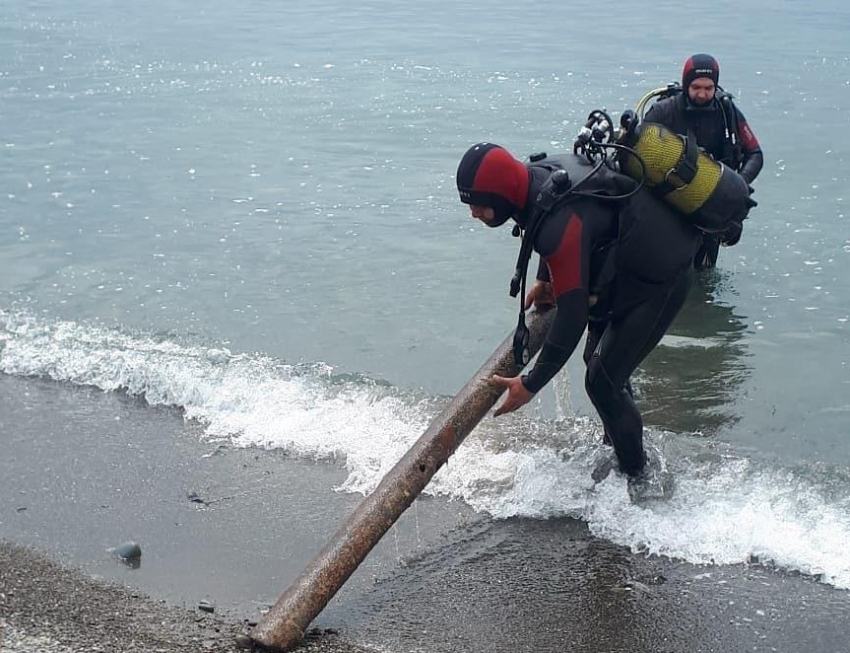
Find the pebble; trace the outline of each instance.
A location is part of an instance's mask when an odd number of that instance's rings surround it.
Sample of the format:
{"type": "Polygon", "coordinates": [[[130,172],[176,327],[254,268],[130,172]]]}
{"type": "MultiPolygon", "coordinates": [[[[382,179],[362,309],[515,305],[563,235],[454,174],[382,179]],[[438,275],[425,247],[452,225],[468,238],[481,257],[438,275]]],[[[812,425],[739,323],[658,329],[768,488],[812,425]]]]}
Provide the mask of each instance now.
{"type": "Polygon", "coordinates": [[[239,634],[234,637],[234,642],[237,647],[247,649],[251,649],[253,646],[253,641],[248,635],[244,634],[239,634]]]}
{"type": "Polygon", "coordinates": [[[193,491],[188,494],[187,497],[191,502],[202,504],[205,504],[206,502],[198,493],[193,491]]]}
{"type": "Polygon", "coordinates": [[[114,555],[124,560],[133,560],[139,558],[142,553],[140,545],[136,542],[128,541],[116,547],[113,551],[114,555]]]}

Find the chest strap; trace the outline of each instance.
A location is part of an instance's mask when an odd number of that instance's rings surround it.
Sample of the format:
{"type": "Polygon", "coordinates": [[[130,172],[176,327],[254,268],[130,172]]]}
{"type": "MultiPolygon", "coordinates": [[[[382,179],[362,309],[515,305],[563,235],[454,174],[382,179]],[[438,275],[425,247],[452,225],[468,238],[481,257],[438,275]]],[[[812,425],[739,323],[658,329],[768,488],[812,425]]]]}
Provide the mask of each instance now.
{"type": "Polygon", "coordinates": [[[674,167],[668,170],[663,180],[652,189],[652,193],[655,197],[660,199],[672,192],[682,189],[692,182],[696,175],[699,151],[694,133],[690,129],[684,139],[684,147],[681,157],[674,167]]]}

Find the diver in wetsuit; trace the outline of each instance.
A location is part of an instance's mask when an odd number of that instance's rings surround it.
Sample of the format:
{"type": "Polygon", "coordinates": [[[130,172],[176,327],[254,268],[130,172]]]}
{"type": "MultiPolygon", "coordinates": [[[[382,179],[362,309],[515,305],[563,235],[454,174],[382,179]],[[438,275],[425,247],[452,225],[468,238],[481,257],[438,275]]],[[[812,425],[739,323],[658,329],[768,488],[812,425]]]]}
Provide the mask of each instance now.
{"type": "MultiPolygon", "coordinates": [[[[695,54],[686,61],[683,68],[681,88],[673,87],[669,91],[671,95],[653,104],[645,116],[644,121],[660,124],[685,137],[690,131],[694,134],[697,144],[716,160],[722,162],[741,175],[748,184],[752,184],[763,167],[763,154],[759,143],[743,114],[734,103],[731,96],[718,87],[720,69],[717,61],[712,56],[705,54],[695,54]]],[[[704,235],[702,244],[695,257],[694,264],[697,269],[715,267],[720,244],[735,245],[741,237],[740,223],[722,235],[704,235]]]]}
{"type": "Polygon", "coordinates": [[[524,229],[532,218],[541,220],[534,230],[533,247],[541,259],[536,282],[526,298],[526,305],[554,303],[557,315],[533,369],[527,375],[510,378],[493,377],[509,394],[494,414],[499,415],[519,409],[547,384],[570,358],[590,320],[585,359],[587,363],[586,390],[602,421],[607,439],[613,445],[621,471],[638,476],[645,466],[641,415],[634,404],[628,383],[632,373],[663,336],[685,300],[690,283],[691,264],[701,233],[671,208],[642,189],[631,195],[638,183],[604,165],[581,186],[596,195],[573,197],[545,213],[535,213],[536,199],[557,168],[564,168],[577,187],[593,168],[579,155],[543,158],[525,165],[502,147],[489,143],[480,143],[467,150],[458,167],[457,184],[461,201],[469,205],[473,217],[494,228],[511,218],[524,229]]]}

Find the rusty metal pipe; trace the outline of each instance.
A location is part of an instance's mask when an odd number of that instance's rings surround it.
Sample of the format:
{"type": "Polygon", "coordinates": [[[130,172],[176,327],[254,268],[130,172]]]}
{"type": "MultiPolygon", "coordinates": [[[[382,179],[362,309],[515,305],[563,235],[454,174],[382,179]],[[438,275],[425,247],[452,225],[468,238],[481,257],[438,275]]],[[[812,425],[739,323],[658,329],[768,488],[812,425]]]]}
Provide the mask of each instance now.
{"type": "MultiPolygon", "coordinates": [[[[410,449],[342,525],[324,549],[280,597],[274,606],[260,621],[250,636],[257,648],[275,651],[288,651],[302,641],[308,626],[327,604],[378,542],[427,485],[433,476],[496,402],[504,390],[490,381],[493,374],[513,376],[520,372],[513,359],[511,334],[498,348],[410,449]]],[[[555,314],[554,310],[545,313],[531,312],[527,317],[530,334],[529,347],[532,357],[541,347],[555,314]]]]}

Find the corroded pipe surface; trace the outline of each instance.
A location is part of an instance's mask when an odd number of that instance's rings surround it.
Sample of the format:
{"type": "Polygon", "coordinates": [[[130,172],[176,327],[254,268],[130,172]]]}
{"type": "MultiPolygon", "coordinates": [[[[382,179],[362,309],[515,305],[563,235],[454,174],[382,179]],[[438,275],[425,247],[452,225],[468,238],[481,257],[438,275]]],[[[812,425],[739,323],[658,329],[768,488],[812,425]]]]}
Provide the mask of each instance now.
{"type": "MultiPolygon", "coordinates": [[[[316,617],[356,569],[370,551],[426,486],[433,476],[496,402],[504,390],[490,381],[493,374],[513,376],[520,372],[513,359],[511,334],[385,477],[378,486],[345,521],[325,548],[280,597],[274,606],[260,621],[251,634],[254,644],[261,649],[286,652],[300,643],[310,622],[316,617]]],[[[552,310],[545,313],[530,312],[527,317],[530,334],[529,348],[532,356],[541,348],[556,311],[552,310]]]]}

